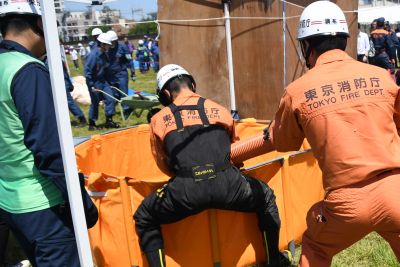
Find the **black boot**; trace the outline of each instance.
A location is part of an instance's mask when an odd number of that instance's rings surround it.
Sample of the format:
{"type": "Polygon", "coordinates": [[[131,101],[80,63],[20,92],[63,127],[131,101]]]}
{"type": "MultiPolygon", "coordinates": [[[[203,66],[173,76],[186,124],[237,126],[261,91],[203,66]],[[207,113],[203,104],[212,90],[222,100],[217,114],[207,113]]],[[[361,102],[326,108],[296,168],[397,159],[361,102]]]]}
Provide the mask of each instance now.
{"type": "Polygon", "coordinates": [[[89,131],[100,130],[102,129],[102,127],[96,126],[95,122],[89,119],[89,131]]]}
{"type": "Polygon", "coordinates": [[[124,111],[124,119],[127,120],[132,112],[134,110],[131,108],[124,111]]]}
{"type": "Polygon", "coordinates": [[[118,124],[114,123],[112,119],[112,115],[108,116],[106,116],[106,121],[105,128],[119,128],[120,126],[118,124]]]}
{"type": "Polygon", "coordinates": [[[76,128],[80,128],[86,126],[88,124],[84,116],[79,118],[80,121],[78,125],[75,125],[76,128]]]}
{"type": "Polygon", "coordinates": [[[261,232],[262,236],[263,244],[266,254],[266,261],[264,264],[265,267],[283,267],[290,266],[292,260],[292,256],[290,251],[286,251],[280,252],[279,249],[279,228],[273,230],[261,232]]]}
{"type": "Polygon", "coordinates": [[[164,253],[164,249],[160,249],[155,251],[145,253],[147,259],[149,264],[149,267],[166,267],[165,257],[164,253]]]}

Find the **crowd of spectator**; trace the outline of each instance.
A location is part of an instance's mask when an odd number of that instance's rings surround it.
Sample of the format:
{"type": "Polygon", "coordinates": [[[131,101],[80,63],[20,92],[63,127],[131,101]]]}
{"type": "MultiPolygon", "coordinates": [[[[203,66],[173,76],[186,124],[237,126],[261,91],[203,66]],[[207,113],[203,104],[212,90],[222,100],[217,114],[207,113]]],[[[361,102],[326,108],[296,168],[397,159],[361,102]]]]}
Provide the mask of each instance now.
{"type": "Polygon", "coordinates": [[[369,35],[361,31],[361,25],[358,23],[358,36],[357,47],[358,61],[359,61],[375,65],[392,71],[392,74],[396,68],[400,67],[400,63],[398,59],[400,55],[400,20],[397,24],[397,29],[392,29],[391,24],[383,18],[379,18],[374,20],[369,27],[369,35]]]}

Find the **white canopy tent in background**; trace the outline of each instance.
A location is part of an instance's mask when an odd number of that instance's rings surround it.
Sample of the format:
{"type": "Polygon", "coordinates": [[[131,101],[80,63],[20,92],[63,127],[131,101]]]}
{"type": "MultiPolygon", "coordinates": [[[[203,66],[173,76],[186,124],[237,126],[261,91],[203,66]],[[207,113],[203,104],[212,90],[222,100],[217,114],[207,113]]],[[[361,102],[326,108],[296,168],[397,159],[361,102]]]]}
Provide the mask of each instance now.
{"type": "Polygon", "coordinates": [[[379,19],[377,18],[383,17],[392,24],[397,24],[400,20],[400,5],[396,5],[398,6],[393,6],[377,7],[361,9],[358,10],[358,22],[363,25],[370,25],[373,21],[375,19],[379,19]]]}

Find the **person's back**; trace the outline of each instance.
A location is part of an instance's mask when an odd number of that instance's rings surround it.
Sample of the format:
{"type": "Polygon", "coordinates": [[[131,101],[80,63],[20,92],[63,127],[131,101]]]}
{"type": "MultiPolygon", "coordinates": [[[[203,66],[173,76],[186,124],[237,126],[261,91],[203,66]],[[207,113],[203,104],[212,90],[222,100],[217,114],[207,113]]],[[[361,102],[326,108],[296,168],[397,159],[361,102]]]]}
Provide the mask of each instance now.
{"type": "Polygon", "coordinates": [[[377,22],[377,29],[371,33],[371,38],[374,44],[375,50],[376,56],[375,54],[374,65],[375,65],[388,70],[389,68],[394,74],[394,66],[391,64],[394,64],[396,56],[394,46],[392,40],[391,34],[389,33],[383,28],[385,19],[380,17],[377,22]]]}
{"type": "MultiPolygon", "coordinates": [[[[400,168],[400,162],[395,155],[400,155],[400,141],[393,118],[394,103],[398,94],[398,88],[389,75],[386,70],[358,62],[351,58],[344,52],[340,50],[331,50],[321,55],[318,59],[316,66],[300,78],[287,87],[283,99],[283,103],[291,101],[292,108],[290,114],[297,117],[300,124],[323,173],[324,190],[330,190],[356,183],[370,178],[387,169],[400,168]],[[360,154],[360,148],[364,151],[360,154]]],[[[293,144],[284,141],[280,144],[277,140],[275,144],[278,150],[295,150],[293,144]]],[[[274,134],[284,133],[291,129],[284,126],[274,134]]],[[[294,141],[299,146],[304,135],[299,134],[299,139],[294,141]]]]}
{"type": "Polygon", "coordinates": [[[78,53],[76,49],[72,49],[70,53],[71,53],[71,56],[72,60],[78,60],[78,53]]]}
{"type": "MultiPolygon", "coordinates": [[[[347,38],[350,37],[344,12],[334,3],[327,1],[316,1],[308,6],[302,13],[300,21],[318,21],[330,16],[341,23],[322,25],[303,25],[299,28],[298,37],[300,47],[299,56],[303,59],[310,70],[286,88],[273,121],[265,131],[262,153],[267,153],[274,150],[281,152],[298,150],[306,137],[322,171],[324,189],[327,193],[323,200],[314,204],[308,212],[306,217],[307,229],[303,234],[300,267],[316,266],[321,267],[331,266],[332,257],[374,231],[387,240],[400,261],[400,211],[398,207],[400,182],[400,100],[399,89],[386,70],[358,62],[345,53],[347,45],[347,38]]],[[[382,29],[373,32],[374,38],[384,39],[388,36],[386,31],[382,29]]],[[[377,42],[377,51],[383,52],[383,42],[377,42]]],[[[381,17],[378,21],[378,27],[385,22],[381,17]]]]}
{"type": "Polygon", "coordinates": [[[166,224],[173,223],[208,209],[218,209],[256,213],[259,221],[258,225],[266,252],[266,266],[273,267],[289,266],[291,261],[291,255],[289,251],[279,253],[279,237],[280,221],[274,193],[265,182],[254,178],[242,175],[238,169],[230,162],[231,143],[235,142],[237,138],[234,120],[228,110],[217,104],[196,94],[196,84],[193,77],[179,65],[170,64],[162,68],[157,76],[157,91],[161,104],[166,107],[151,118],[150,133],[151,149],[157,165],[163,172],[171,176],[175,175],[168,183],[146,198],[139,206],[134,216],[137,230],[140,240],[140,247],[146,255],[150,267],[158,267],[165,266],[164,247],[160,224],[166,224]]]}

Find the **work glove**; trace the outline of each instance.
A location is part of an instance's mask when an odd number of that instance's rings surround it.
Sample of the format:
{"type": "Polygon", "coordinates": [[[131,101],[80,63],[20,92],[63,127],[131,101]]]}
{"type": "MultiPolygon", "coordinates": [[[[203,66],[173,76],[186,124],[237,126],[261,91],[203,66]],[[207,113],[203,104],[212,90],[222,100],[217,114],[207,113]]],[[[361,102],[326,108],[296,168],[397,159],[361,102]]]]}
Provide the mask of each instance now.
{"type": "Polygon", "coordinates": [[[133,82],[136,81],[136,77],[134,72],[131,72],[131,79],[133,82]]]}
{"type": "Polygon", "coordinates": [[[94,86],[93,86],[90,88],[91,92],[96,93],[98,92],[94,86]]]}

